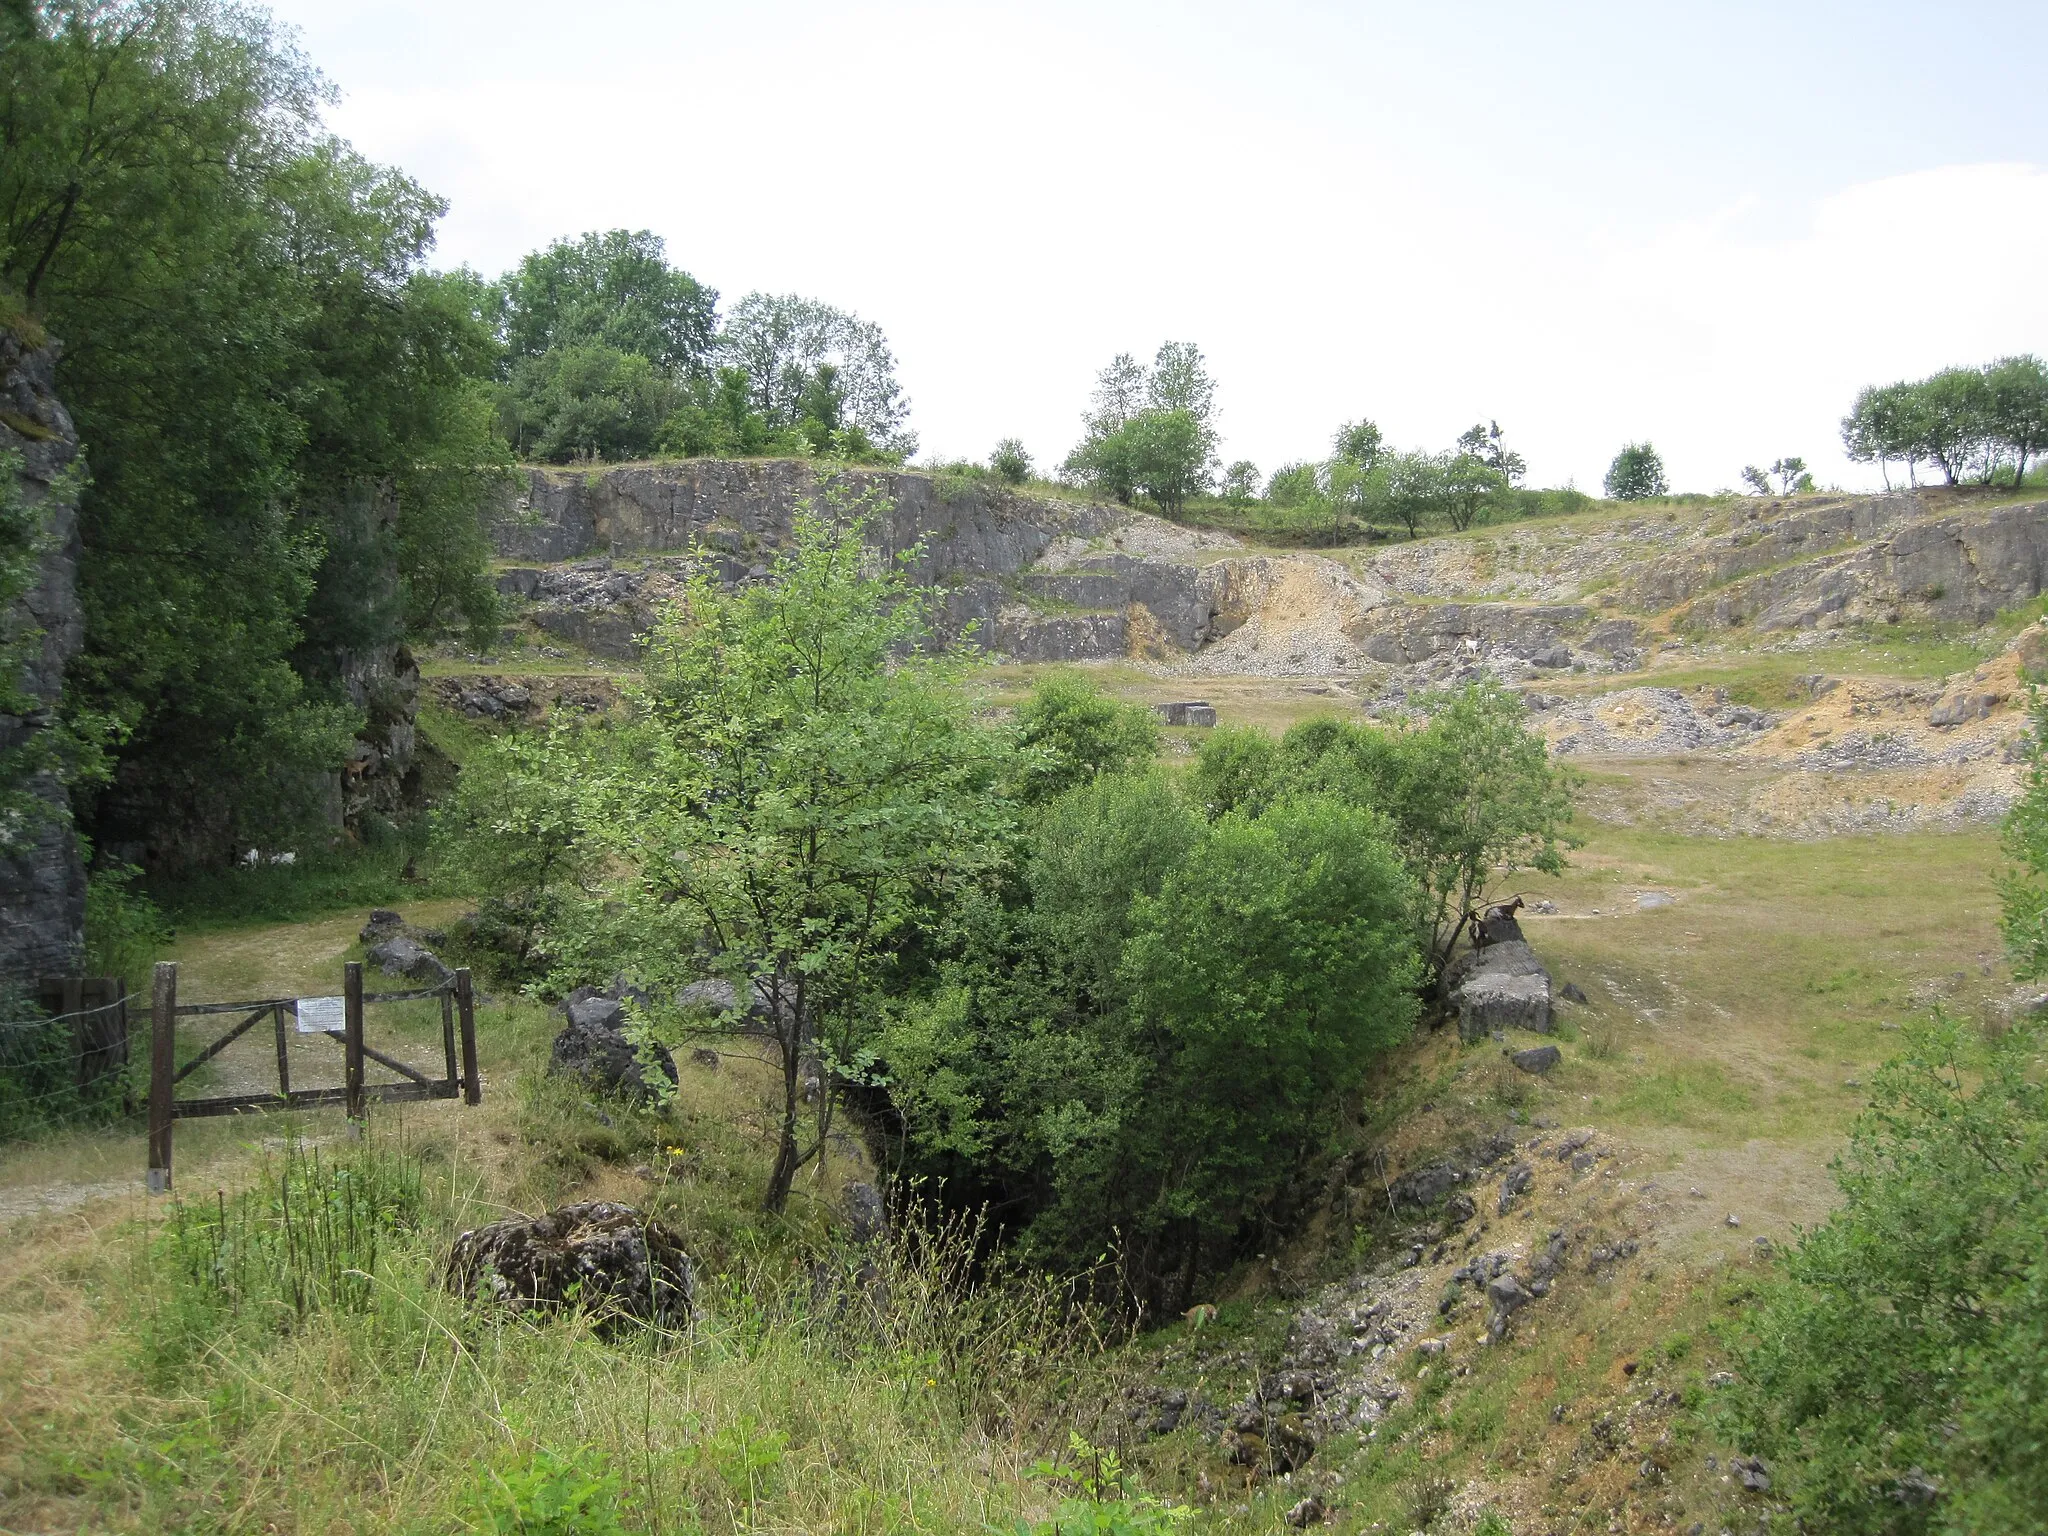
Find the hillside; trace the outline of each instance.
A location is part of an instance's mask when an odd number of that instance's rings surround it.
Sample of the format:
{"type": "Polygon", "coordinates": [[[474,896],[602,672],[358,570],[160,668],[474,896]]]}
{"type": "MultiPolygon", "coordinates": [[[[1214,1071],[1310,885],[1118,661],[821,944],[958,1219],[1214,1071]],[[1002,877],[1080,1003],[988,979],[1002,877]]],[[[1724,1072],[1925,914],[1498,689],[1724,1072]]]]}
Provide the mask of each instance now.
{"type": "MultiPolygon", "coordinates": [[[[1954,490],[1628,506],[1399,544],[1318,553],[1255,547],[1220,531],[1188,529],[1142,512],[902,472],[851,471],[840,477],[850,497],[874,494],[890,502],[881,553],[922,549],[913,572],[940,591],[943,624],[1013,663],[1099,662],[1137,698],[1211,697],[1224,722],[1280,723],[1320,709],[1399,710],[1410,693],[1487,674],[1522,690],[1553,749],[1594,771],[1602,815],[1669,830],[1802,836],[1995,823],[2016,793],[2023,695],[2017,669],[2038,645],[2020,610],[2048,586],[2048,501],[1954,490]]],[[[435,672],[560,671],[578,655],[627,665],[656,605],[702,568],[728,584],[749,580],[787,536],[796,503],[819,493],[812,471],[795,461],[689,462],[581,474],[535,469],[493,524],[500,591],[515,603],[509,648],[486,668],[444,658],[435,672]]]]}

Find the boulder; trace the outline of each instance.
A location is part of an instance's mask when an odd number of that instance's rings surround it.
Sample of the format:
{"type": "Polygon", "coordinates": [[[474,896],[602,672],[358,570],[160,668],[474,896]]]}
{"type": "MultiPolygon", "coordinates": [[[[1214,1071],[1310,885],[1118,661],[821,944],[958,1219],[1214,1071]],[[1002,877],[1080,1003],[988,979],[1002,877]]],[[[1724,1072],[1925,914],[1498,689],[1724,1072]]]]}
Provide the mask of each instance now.
{"type": "Polygon", "coordinates": [[[1560,1061],[1562,1055],[1555,1045],[1546,1045],[1540,1047],[1513,1053],[1510,1058],[1515,1068],[1528,1073],[1541,1075],[1546,1073],[1560,1061]]]}
{"type": "Polygon", "coordinates": [[[874,1185],[864,1182],[854,1182],[845,1187],[844,1199],[848,1220],[848,1234],[853,1244],[865,1246],[886,1233],[888,1224],[885,1203],[874,1185]]]}
{"type": "Polygon", "coordinates": [[[612,1332],[629,1319],[672,1327],[686,1325],[694,1315],[694,1269],[679,1237],[665,1226],[627,1205],[599,1201],[566,1205],[533,1219],[511,1218],[462,1233],[453,1245],[443,1281],[449,1290],[519,1312],[556,1310],[573,1305],[593,1314],[601,1331],[612,1332]]]}
{"type": "MultiPolygon", "coordinates": [[[[556,1074],[577,1076],[602,1091],[639,1099],[656,1098],[657,1086],[647,1077],[639,1047],[622,1032],[624,1008],[614,999],[590,998],[570,1004],[568,1024],[554,1040],[549,1070],[556,1074]]],[[[672,1055],[664,1047],[654,1046],[651,1051],[654,1065],[672,1086],[680,1082],[672,1055]]]]}
{"type": "Polygon", "coordinates": [[[1547,1034],[1552,1027],[1547,975],[1503,974],[1487,968],[1473,972],[1461,985],[1456,996],[1461,1040],[1471,1043],[1512,1027],[1547,1034]]]}
{"type": "Polygon", "coordinates": [[[1474,940],[1476,947],[1483,949],[1506,942],[1525,940],[1512,908],[1494,908],[1481,915],[1474,927],[1474,940]]]}
{"type": "Polygon", "coordinates": [[[1497,1203],[1497,1215],[1505,1215],[1511,1206],[1514,1199],[1528,1192],[1533,1183],[1533,1168],[1528,1163],[1518,1163],[1510,1168],[1503,1177],[1497,1203]]]}
{"type": "Polygon", "coordinates": [[[376,965],[387,975],[402,976],[427,986],[439,986],[453,979],[454,971],[417,940],[403,934],[398,934],[370,946],[365,953],[366,961],[376,965]]]}
{"type": "Polygon", "coordinates": [[[1164,723],[1177,726],[1213,727],[1218,723],[1215,709],[1205,701],[1191,701],[1180,701],[1156,704],[1152,707],[1164,723]]]}
{"type": "Polygon", "coordinates": [[[1945,729],[1969,723],[1988,717],[1998,701],[1995,696],[1987,693],[1966,691],[1954,694],[1940,701],[1929,714],[1928,723],[1932,728],[1945,729]]]}
{"type": "Polygon", "coordinates": [[[1505,1337],[1513,1313],[1535,1299],[1515,1275],[1508,1273],[1494,1278],[1485,1286],[1489,1307],[1487,1338],[1496,1343],[1505,1337]]]}
{"type": "Polygon", "coordinates": [[[403,931],[405,923],[401,914],[394,910],[381,908],[370,911],[366,924],[359,934],[360,941],[367,946],[377,944],[403,931]]]}
{"type": "Polygon", "coordinates": [[[731,982],[723,978],[710,978],[686,985],[677,993],[675,1001],[678,1008],[687,1011],[700,1011],[722,1014],[731,1012],[736,1007],[736,994],[731,982]]]}

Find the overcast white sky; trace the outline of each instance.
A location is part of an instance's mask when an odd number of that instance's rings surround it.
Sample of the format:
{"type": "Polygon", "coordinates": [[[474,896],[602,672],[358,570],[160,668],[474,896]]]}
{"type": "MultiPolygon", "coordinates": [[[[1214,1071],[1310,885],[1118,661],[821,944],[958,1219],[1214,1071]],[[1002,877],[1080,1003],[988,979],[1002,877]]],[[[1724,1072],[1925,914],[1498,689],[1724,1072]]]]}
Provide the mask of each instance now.
{"type": "Polygon", "coordinates": [[[731,300],[754,288],[811,294],[879,322],[891,338],[926,456],[983,456],[1005,434],[1054,462],[1071,446],[1095,370],[1115,352],[1195,340],[1217,374],[1225,457],[1278,463],[1322,454],[1340,420],[1369,415],[1401,446],[1442,447],[1477,418],[1497,418],[1539,482],[1594,488],[1623,440],[1649,437],[1682,490],[1731,486],[1744,463],[1803,453],[1825,482],[1871,483],[1841,458],[1836,425],[1859,385],[2048,346],[2048,5],[2007,3],[1860,3],[1256,4],[1037,3],[1028,6],[492,0],[285,0],[273,6],[343,93],[331,123],[368,156],[400,165],[451,201],[438,258],[494,274],[553,237],[607,227],[652,228],[677,262],[731,300]]]}

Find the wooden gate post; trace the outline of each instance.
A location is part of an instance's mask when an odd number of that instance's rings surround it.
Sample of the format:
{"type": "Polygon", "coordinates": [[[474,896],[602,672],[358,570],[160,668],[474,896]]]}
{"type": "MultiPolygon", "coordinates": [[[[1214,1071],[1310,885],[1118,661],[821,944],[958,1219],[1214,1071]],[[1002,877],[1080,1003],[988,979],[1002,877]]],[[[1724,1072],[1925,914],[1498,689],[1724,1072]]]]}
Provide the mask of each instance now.
{"type": "Polygon", "coordinates": [[[150,1194],[165,1194],[171,1190],[173,1151],[173,1099],[175,1084],[175,1015],[178,965],[174,962],[159,962],[154,967],[152,993],[152,1024],[148,1132],[148,1165],[147,1186],[150,1194]]]}
{"type": "Polygon", "coordinates": [[[345,1052],[345,1112],[351,1124],[351,1137],[361,1137],[364,1111],[364,1015],[362,966],[360,962],[347,962],[345,968],[344,996],[345,1006],[344,1048],[345,1052]]]}
{"type": "Polygon", "coordinates": [[[477,1056],[474,1013],[474,999],[471,974],[467,967],[457,969],[455,976],[455,991],[460,1029],[465,1105],[476,1106],[481,1100],[481,1084],[477,1056]]]}

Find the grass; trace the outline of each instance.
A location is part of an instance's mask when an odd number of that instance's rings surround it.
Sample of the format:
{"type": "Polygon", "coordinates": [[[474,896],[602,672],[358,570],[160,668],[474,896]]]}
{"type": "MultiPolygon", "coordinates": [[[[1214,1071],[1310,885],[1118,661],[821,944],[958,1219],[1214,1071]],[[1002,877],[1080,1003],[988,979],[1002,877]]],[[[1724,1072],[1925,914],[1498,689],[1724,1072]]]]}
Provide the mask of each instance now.
{"type": "MultiPolygon", "coordinates": [[[[868,1254],[881,1276],[845,1289],[859,1265],[835,1247],[827,1219],[847,1178],[872,1175],[856,1142],[806,1172],[787,1216],[767,1217],[756,1205],[772,1149],[774,1074],[741,1055],[712,1070],[686,1063],[680,1100],[667,1111],[603,1105],[539,1072],[557,1017],[518,1000],[487,1005],[479,1022],[487,1089],[482,1109],[436,1104],[373,1109],[370,1143],[351,1146],[332,1112],[179,1125],[177,1205],[103,1201],[90,1221],[37,1217],[0,1265],[0,1530],[426,1530],[523,1529],[541,1505],[575,1494],[637,1531],[954,1531],[1006,1527],[1052,1497],[1028,1469],[1106,1399],[1086,1385],[1102,1360],[1051,1289],[1026,1281],[969,1291],[981,1238],[963,1227],[868,1254]],[[449,1240],[459,1228],[572,1197],[629,1199],[687,1232],[703,1285],[704,1320],[687,1332],[600,1339],[585,1318],[515,1322],[479,1315],[435,1281],[449,1240]]],[[[353,941],[354,914],[308,923],[187,934],[177,952],[194,993],[290,991],[324,975],[353,941]]],[[[140,1137],[131,1131],[8,1151],[0,1198],[36,1179],[103,1171],[139,1189],[140,1137]]]]}

